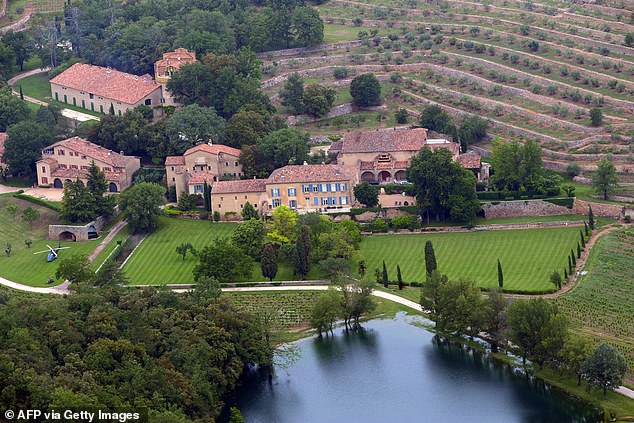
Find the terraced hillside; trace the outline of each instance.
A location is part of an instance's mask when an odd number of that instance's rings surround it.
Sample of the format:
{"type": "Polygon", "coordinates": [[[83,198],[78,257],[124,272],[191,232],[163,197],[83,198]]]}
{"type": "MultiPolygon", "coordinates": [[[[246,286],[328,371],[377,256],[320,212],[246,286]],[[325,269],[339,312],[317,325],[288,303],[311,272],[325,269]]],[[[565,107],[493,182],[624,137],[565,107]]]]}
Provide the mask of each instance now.
{"type": "Polygon", "coordinates": [[[459,120],[466,115],[475,114],[488,118],[491,123],[490,133],[506,139],[536,140],[541,144],[552,167],[562,169],[571,161],[577,161],[585,170],[592,170],[594,161],[612,153],[618,169],[625,174],[634,170],[634,3],[617,1],[579,6],[566,1],[549,0],[542,3],[532,1],[498,0],[483,2],[456,0],[443,1],[395,0],[330,0],[317,7],[325,23],[325,40],[332,43],[308,50],[289,50],[264,54],[266,80],[263,85],[274,100],[288,75],[296,71],[308,82],[317,82],[335,87],[339,93],[336,105],[349,101],[348,85],[356,74],[372,72],[382,81],[386,110],[362,111],[302,125],[314,133],[332,134],[357,127],[389,126],[396,109],[405,108],[414,118],[425,105],[438,104],[459,120]],[[592,126],[590,111],[595,108],[602,109],[603,124],[592,126]],[[344,67],[349,71],[346,77],[337,80],[333,75],[333,68],[344,67]]]}

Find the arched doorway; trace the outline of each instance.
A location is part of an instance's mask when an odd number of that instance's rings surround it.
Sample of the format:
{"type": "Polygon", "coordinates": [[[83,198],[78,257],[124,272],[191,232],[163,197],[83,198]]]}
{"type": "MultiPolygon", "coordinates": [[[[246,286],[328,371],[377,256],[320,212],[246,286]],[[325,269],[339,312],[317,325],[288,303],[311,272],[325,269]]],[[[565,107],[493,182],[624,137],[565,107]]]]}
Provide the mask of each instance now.
{"type": "Polygon", "coordinates": [[[379,181],[382,182],[387,182],[391,181],[392,177],[392,175],[387,171],[381,171],[379,174],[379,181]]]}
{"type": "Polygon", "coordinates": [[[367,182],[372,182],[376,180],[374,173],[368,171],[361,173],[361,180],[367,182]]]}
{"type": "Polygon", "coordinates": [[[395,173],[395,180],[397,181],[401,181],[406,180],[406,171],[404,170],[400,170],[395,173]]]}
{"type": "Polygon", "coordinates": [[[67,179],[64,181],[64,185],[67,185],[72,183],[73,182],[69,179],[67,179]]]}
{"type": "Polygon", "coordinates": [[[59,189],[63,188],[63,184],[61,180],[59,178],[55,178],[57,179],[54,179],[53,184],[54,188],[59,188],[59,189]]]}
{"type": "Polygon", "coordinates": [[[112,182],[109,185],[109,192],[118,192],[118,188],[116,184],[112,182]]]}
{"type": "Polygon", "coordinates": [[[61,233],[60,234],[58,239],[61,241],[72,241],[72,242],[76,241],[76,235],[73,233],[69,231],[65,231],[61,233]]]}

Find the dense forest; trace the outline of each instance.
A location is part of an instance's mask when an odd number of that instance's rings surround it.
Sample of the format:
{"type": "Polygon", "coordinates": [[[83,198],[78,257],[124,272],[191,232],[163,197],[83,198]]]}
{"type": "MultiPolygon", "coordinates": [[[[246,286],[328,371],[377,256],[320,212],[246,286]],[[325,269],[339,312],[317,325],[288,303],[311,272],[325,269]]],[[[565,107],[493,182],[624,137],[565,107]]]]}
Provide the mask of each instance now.
{"type": "Polygon", "coordinates": [[[192,421],[213,422],[223,408],[223,397],[233,388],[248,363],[272,364],[272,349],[268,342],[265,328],[258,319],[237,311],[229,300],[219,296],[219,290],[203,286],[186,295],[153,289],[91,288],[69,296],[30,297],[0,290],[0,408],[4,410],[31,409],[49,410],[76,407],[80,410],[89,407],[112,410],[148,410],[153,422],[175,423],[192,421]]]}
{"type": "Polygon", "coordinates": [[[84,0],[80,1],[69,1],[65,11],[62,27],[65,37],[71,41],[75,54],[89,63],[105,66],[136,74],[153,73],[153,63],[160,58],[162,53],[178,47],[185,47],[201,55],[208,53],[223,54],[231,53],[245,47],[257,52],[292,47],[315,46],[323,41],[323,24],[316,10],[304,5],[303,0],[134,0],[123,3],[116,0],[84,0]]]}

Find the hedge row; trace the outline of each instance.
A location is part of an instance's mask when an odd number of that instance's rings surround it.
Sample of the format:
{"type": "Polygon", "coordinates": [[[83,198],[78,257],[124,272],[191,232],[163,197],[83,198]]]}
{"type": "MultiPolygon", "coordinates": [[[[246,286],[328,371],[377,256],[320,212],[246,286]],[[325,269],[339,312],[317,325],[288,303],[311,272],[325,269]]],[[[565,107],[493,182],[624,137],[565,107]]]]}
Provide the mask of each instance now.
{"type": "Polygon", "coordinates": [[[543,200],[545,201],[556,205],[563,206],[568,207],[566,208],[572,209],[574,204],[574,198],[569,197],[567,198],[556,198],[543,200]]]}
{"type": "MultiPolygon", "coordinates": [[[[482,192],[477,192],[476,194],[479,200],[510,200],[533,199],[544,199],[548,197],[548,195],[542,194],[537,192],[527,191],[486,191],[482,192]]],[[[550,196],[553,197],[561,194],[559,192],[555,193],[553,192],[550,196]]]]}
{"type": "Polygon", "coordinates": [[[46,207],[55,211],[59,212],[60,210],[61,209],[59,205],[50,203],[51,202],[34,197],[21,193],[23,192],[19,192],[13,196],[16,198],[18,198],[41,206],[46,207]]]}

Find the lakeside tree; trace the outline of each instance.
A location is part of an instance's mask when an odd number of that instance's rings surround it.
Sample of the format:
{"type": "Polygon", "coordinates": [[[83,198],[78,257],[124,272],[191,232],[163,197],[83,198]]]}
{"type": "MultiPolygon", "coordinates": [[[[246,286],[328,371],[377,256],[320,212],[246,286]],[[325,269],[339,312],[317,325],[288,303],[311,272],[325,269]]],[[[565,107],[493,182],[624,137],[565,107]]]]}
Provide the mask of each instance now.
{"type": "Polygon", "coordinates": [[[261,257],[261,267],[262,275],[272,281],[277,274],[278,268],[278,250],[276,246],[272,243],[268,243],[263,246],[261,257]]]}
{"type": "Polygon", "coordinates": [[[610,195],[613,194],[615,188],[618,184],[618,179],[615,166],[610,158],[604,158],[597,164],[597,170],[592,177],[592,183],[596,192],[603,197],[606,201],[610,195]]]}
{"type": "Polygon", "coordinates": [[[252,272],[252,259],[242,251],[242,249],[231,243],[226,239],[219,239],[198,252],[199,262],[193,270],[194,279],[198,282],[202,278],[213,278],[221,282],[234,282],[238,280],[250,277],[252,272]]]}
{"type": "Polygon", "coordinates": [[[294,269],[296,274],[300,276],[303,281],[310,271],[311,265],[310,257],[311,249],[311,239],[310,228],[306,225],[300,225],[298,232],[296,246],[296,256],[294,269]]]}
{"type": "Polygon", "coordinates": [[[505,298],[500,289],[492,289],[487,292],[488,296],[487,300],[488,311],[490,313],[486,317],[483,329],[490,335],[492,351],[497,352],[500,345],[504,343],[507,330],[507,311],[509,303],[509,300],[505,298]]]}
{"type": "Polygon", "coordinates": [[[96,204],[95,199],[91,194],[88,187],[87,188],[81,180],[77,179],[74,181],[67,182],[64,187],[63,197],[60,209],[60,218],[65,221],[72,223],[88,223],[97,217],[96,211],[96,204]]]}
{"type": "Polygon", "coordinates": [[[561,362],[565,369],[577,376],[577,385],[580,386],[583,375],[583,370],[582,365],[592,351],[592,346],[589,340],[580,336],[571,334],[566,340],[559,356],[561,362]]]}
{"type": "Polygon", "coordinates": [[[510,339],[518,348],[525,364],[527,358],[531,358],[541,366],[548,360],[557,356],[563,345],[567,335],[567,322],[564,316],[559,314],[557,306],[542,298],[531,300],[518,300],[513,302],[508,310],[508,323],[510,330],[510,339]]]}
{"type": "Polygon", "coordinates": [[[310,320],[311,327],[317,330],[319,337],[321,337],[322,333],[333,332],[334,325],[338,317],[342,315],[342,294],[333,288],[329,288],[327,291],[319,296],[315,304],[311,313],[310,320]]]}
{"type": "Polygon", "coordinates": [[[258,219],[250,219],[237,225],[231,236],[231,242],[238,247],[247,255],[255,260],[259,260],[264,243],[265,235],[265,227],[264,222],[258,219]]]}
{"type": "Polygon", "coordinates": [[[121,211],[128,224],[131,233],[147,233],[151,232],[158,227],[158,218],[162,213],[160,207],[163,203],[163,197],[165,190],[161,185],[153,183],[142,182],[134,185],[123,192],[119,195],[118,200],[121,211]]]}
{"type": "Polygon", "coordinates": [[[355,281],[350,284],[348,280],[342,278],[336,282],[342,294],[341,299],[341,304],[342,316],[346,328],[356,329],[360,328],[360,318],[365,314],[369,313],[375,309],[376,305],[372,299],[371,294],[373,290],[373,283],[370,281],[355,281]]]}
{"type": "Polygon", "coordinates": [[[279,94],[282,106],[286,107],[291,114],[298,115],[304,113],[304,83],[299,74],[293,73],[288,78],[279,94]]]}
{"type": "Polygon", "coordinates": [[[475,192],[476,179],[473,173],[463,168],[460,164],[453,161],[451,153],[444,148],[433,151],[425,146],[418,154],[411,159],[411,163],[407,171],[407,179],[413,183],[417,203],[422,219],[426,219],[429,225],[430,215],[434,215],[437,221],[450,218],[458,222],[468,222],[473,220],[480,207],[480,203],[475,192]]]}
{"type": "Polygon", "coordinates": [[[426,275],[430,275],[437,270],[437,263],[434,250],[433,245],[431,240],[427,240],[425,244],[424,255],[425,253],[425,265],[426,275]]]}
{"type": "Polygon", "coordinates": [[[353,190],[354,195],[357,200],[361,203],[368,207],[374,207],[378,205],[378,196],[379,188],[370,184],[366,181],[356,184],[353,190]]]}
{"type": "Polygon", "coordinates": [[[363,107],[376,106],[381,104],[381,87],[377,77],[370,73],[366,73],[358,76],[353,79],[350,85],[350,93],[352,97],[354,105],[358,107],[363,107]]]}
{"type": "Polygon", "coordinates": [[[502,289],[504,285],[504,279],[502,267],[500,261],[498,257],[497,264],[498,284],[499,288],[502,289]]]}
{"type": "Polygon", "coordinates": [[[581,365],[581,370],[588,382],[593,385],[603,390],[605,396],[608,390],[613,390],[619,387],[623,383],[623,379],[628,368],[625,359],[621,353],[613,347],[603,342],[593,351],[581,365]]]}
{"type": "Polygon", "coordinates": [[[448,279],[446,275],[441,275],[438,271],[434,270],[428,275],[422,283],[421,292],[421,301],[420,299],[421,306],[429,315],[429,319],[436,321],[441,312],[442,307],[441,302],[441,296],[440,291],[442,286],[448,282],[448,279]]]}

